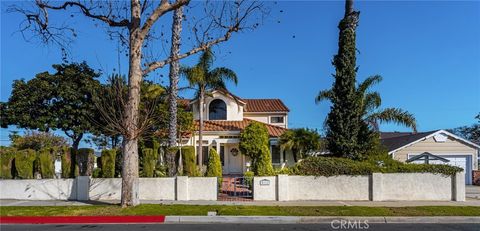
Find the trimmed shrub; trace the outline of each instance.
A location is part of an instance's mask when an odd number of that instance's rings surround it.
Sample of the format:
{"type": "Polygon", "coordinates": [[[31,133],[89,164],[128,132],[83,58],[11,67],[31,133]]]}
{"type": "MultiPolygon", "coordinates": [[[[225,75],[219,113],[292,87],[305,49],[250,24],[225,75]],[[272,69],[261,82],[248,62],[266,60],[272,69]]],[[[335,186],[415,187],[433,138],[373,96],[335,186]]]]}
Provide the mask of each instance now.
{"type": "Polygon", "coordinates": [[[440,174],[450,176],[462,171],[462,169],[458,167],[446,165],[414,164],[405,163],[391,159],[386,159],[383,161],[355,161],[347,158],[325,157],[310,157],[298,163],[291,169],[292,174],[299,175],[329,176],[342,175],[369,175],[375,172],[386,173],[427,173],[440,174]]]}
{"type": "Polygon", "coordinates": [[[33,179],[34,177],[33,172],[34,174],[34,161],[35,161],[37,157],[36,158],[37,155],[35,151],[31,149],[27,149],[16,152],[15,159],[15,165],[17,173],[18,178],[23,179],[33,179]]]}
{"type": "Polygon", "coordinates": [[[14,148],[6,147],[0,147],[0,178],[3,179],[12,179],[14,176],[14,160],[16,151],[14,148]]]}
{"type": "Polygon", "coordinates": [[[61,150],[61,171],[62,169],[61,177],[64,178],[69,178],[74,177],[74,173],[72,171],[72,164],[71,151],[69,147],[62,147],[61,150]]]}
{"type": "Polygon", "coordinates": [[[81,176],[92,176],[95,159],[94,156],[94,151],[93,149],[85,148],[80,148],[82,149],[78,149],[75,153],[75,158],[77,166],[78,164],[79,174],[81,176]]]}
{"type": "Polygon", "coordinates": [[[273,167],[271,161],[269,146],[269,136],[268,131],[265,125],[261,123],[257,122],[252,122],[244,129],[240,135],[240,142],[239,146],[241,153],[249,157],[252,161],[252,171],[257,175],[263,176],[272,175],[274,174],[273,167]]]}
{"type": "Polygon", "coordinates": [[[102,174],[102,169],[100,168],[95,168],[92,173],[92,178],[101,178],[103,173],[102,174]]]}
{"type": "Polygon", "coordinates": [[[115,174],[115,162],[117,151],[116,149],[112,149],[110,150],[102,150],[101,157],[100,159],[102,172],[101,173],[101,177],[106,178],[114,178],[115,174]]]}
{"type": "Polygon", "coordinates": [[[253,184],[254,174],[255,176],[254,172],[250,171],[248,171],[244,173],[244,177],[245,183],[249,188],[250,189],[252,189],[253,188],[253,184]]]}
{"type": "Polygon", "coordinates": [[[156,158],[155,158],[153,149],[149,148],[143,148],[141,154],[142,152],[142,164],[143,168],[141,174],[144,177],[153,177],[155,169],[156,163],[156,158]]]}
{"type": "Polygon", "coordinates": [[[206,175],[208,177],[217,177],[218,184],[219,190],[221,187],[223,178],[222,177],[222,168],[220,156],[215,149],[210,149],[208,160],[207,170],[206,175]]]}
{"type": "Polygon", "coordinates": [[[183,167],[183,175],[194,177],[199,176],[201,175],[196,165],[195,147],[191,146],[186,146],[181,148],[183,167]]]}
{"type": "Polygon", "coordinates": [[[273,169],[270,151],[268,146],[264,146],[262,149],[261,154],[257,160],[256,162],[255,160],[254,170],[256,170],[256,175],[259,176],[269,176],[274,175],[274,171],[273,169]]]}
{"type": "Polygon", "coordinates": [[[45,148],[41,150],[40,149],[38,156],[39,161],[40,173],[43,179],[54,178],[55,174],[54,165],[54,157],[55,153],[53,149],[51,148],[45,148]]]}

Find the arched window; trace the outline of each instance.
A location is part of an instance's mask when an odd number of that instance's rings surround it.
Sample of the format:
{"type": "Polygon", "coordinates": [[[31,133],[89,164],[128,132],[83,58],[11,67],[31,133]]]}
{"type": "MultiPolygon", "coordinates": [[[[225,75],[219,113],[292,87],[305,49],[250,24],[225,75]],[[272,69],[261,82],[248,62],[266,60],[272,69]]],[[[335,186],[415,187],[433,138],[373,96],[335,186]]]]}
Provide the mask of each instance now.
{"type": "Polygon", "coordinates": [[[219,99],[216,99],[212,101],[209,106],[209,120],[226,120],[227,118],[227,109],[226,104],[223,100],[219,99]]]}

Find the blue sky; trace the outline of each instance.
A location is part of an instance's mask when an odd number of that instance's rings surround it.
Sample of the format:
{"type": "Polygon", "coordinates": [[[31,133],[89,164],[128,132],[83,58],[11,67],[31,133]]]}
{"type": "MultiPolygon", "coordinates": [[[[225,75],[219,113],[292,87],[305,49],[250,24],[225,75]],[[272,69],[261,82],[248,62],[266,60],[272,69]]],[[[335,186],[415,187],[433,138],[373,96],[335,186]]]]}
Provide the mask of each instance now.
{"type": "MultiPolygon", "coordinates": [[[[475,116],[480,110],[480,1],[461,2],[435,1],[360,1],[355,6],[360,12],[360,24],[357,31],[358,64],[359,68],[357,79],[362,80],[370,75],[379,74],[385,79],[374,89],[380,92],[383,100],[382,107],[399,107],[413,113],[418,120],[419,130],[424,131],[473,124],[475,116]]],[[[281,98],[291,110],[289,127],[307,127],[320,129],[329,110],[329,103],[316,105],[313,100],[319,90],[330,88],[333,80],[331,74],[335,72],[330,60],[337,50],[338,29],[337,25],[343,14],[343,1],[280,1],[272,7],[270,15],[258,30],[233,35],[232,40],[216,47],[216,66],[225,66],[234,70],[239,78],[239,86],[229,86],[232,93],[245,98],[281,98]]],[[[22,18],[18,15],[5,13],[6,7],[13,2],[2,2],[1,16],[0,101],[7,101],[10,94],[12,81],[21,78],[30,79],[37,73],[51,70],[51,64],[62,62],[58,48],[46,46],[34,41],[26,42],[19,33],[15,33],[22,18]]],[[[91,22],[78,17],[75,21],[79,36],[71,46],[70,61],[87,61],[89,65],[108,74],[118,65],[116,43],[108,40],[106,35],[91,22]]],[[[160,74],[167,76],[168,68],[157,72],[151,80],[167,82],[160,74]]],[[[409,129],[393,125],[382,125],[382,130],[404,131],[409,129]]],[[[1,129],[0,144],[4,144],[8,138],[8,130],[1,129]]],[[[195,56],[181,62],[190,65],[197,60],[195,56]]],[[[126,72],[126,58],[122,56],[122,71],[126,72]]],[[[192,92],[183,92],[184,97],[192,96],[192,92]]]]}

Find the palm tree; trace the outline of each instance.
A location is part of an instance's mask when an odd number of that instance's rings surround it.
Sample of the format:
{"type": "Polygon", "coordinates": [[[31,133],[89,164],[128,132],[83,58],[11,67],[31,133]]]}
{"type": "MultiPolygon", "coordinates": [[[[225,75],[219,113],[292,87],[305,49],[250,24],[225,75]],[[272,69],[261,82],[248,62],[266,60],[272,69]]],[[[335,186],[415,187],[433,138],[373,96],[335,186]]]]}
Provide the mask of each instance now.
{"type": "Polygon", "coordinates": [[[203,144],[203,128],[204,114],[203,116],[205,95],[210,91],[216,89],[226,89],[226,81],[234,82],[235,86],[238,82],[235,72],[230,69],[224,67],[220,67],[210,70],[213,63],[214,57],[211,49],[206,49],[201,55],[197,64],[192,67],[181,67],[180,72],[189,82],[189,86],[196,89],[196,98],[198,99],[199,113],[199,128],[198,161],[199,166],[203,166],[203,152],[202,148],[203,144]]]}
{"type": "MultiPolygon", "coordinates": [[[[368,90],[374,85],[382,81],[382,77],[380,75],[376,75],[367,78],[357,86],[356,91],[357,96],[361,105],[361,118],[369,127],[375,131],[379,131],[379,123],[394,123],[411,128],[415,132],[417,132],[416,125],[416,120],[414,116],[407,111],[397,108],[392,108],[378,109],[381,105],[381,98],[379,93],[375,91],[372,92],[368,90]]],[[[324,90],[320,91],[316,99],[317,104],[325,100],[330,100],[333,96],[333,90],[324,90]]]]}
{"type": "Polygon", "coordinates": [[[279,142],[281,150],[291,150],[293,154],[294,160],[296,163],[299,158],[303,158],[306,154],[312,151],[318,151],[322,146],[321,138],[319,134],[314,130],[303,128],[295,129],[287,130],[280,138],[279,142]]]}

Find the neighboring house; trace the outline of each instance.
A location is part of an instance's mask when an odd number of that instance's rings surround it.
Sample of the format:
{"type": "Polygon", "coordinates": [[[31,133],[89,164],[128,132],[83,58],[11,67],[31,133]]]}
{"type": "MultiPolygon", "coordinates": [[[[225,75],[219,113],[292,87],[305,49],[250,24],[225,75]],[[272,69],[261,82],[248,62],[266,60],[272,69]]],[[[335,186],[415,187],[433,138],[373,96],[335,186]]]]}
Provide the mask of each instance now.
{"type": "Polygon", "coordinates": [[[466,184],[472,184],[472,174],[473,170],[478,170],[478,159],[480,150],[480,146],[474,143],[464,139],[444,130],[437,130],[435,131],[415,133],[395,132],[381,132],[381,138],[382,144],[388,148],[388,152],[394,159],[405,162],[418,163],[441,164],[446,164],[460,167],[465,170],[465,180],[466,184]]]}
{"type": "MultiPolygon", "coordinates": [[[[294,164],[293,157],[291,152],[280,153],[280,149],[278,143],[278,139],[288,128],[288,116],[289,110],[280,99],[244,99],[234,95],[225,90],[214,90],[205,98],[204,113],[203,152],[203,160],[206,165],[208,158],[208,150],[211,148],[216,149],[220,155],[224,174],[240,174],[246,171],[251,161],[246,156],[241,154],[239,148],[239,136],[242,130],[253,121],[257,121],[266,125],[270,138],[269,144],[272,157],[272,162],[274,166],[281,166],[285,164],[294,164]]],[[[192,111],[195,121],[195,135],[187,139],[182,141],[182,145],[192,145],[198,148],[199,111],[197,99],[180,102],[188,105],[188,109],[192,111]]]]}

